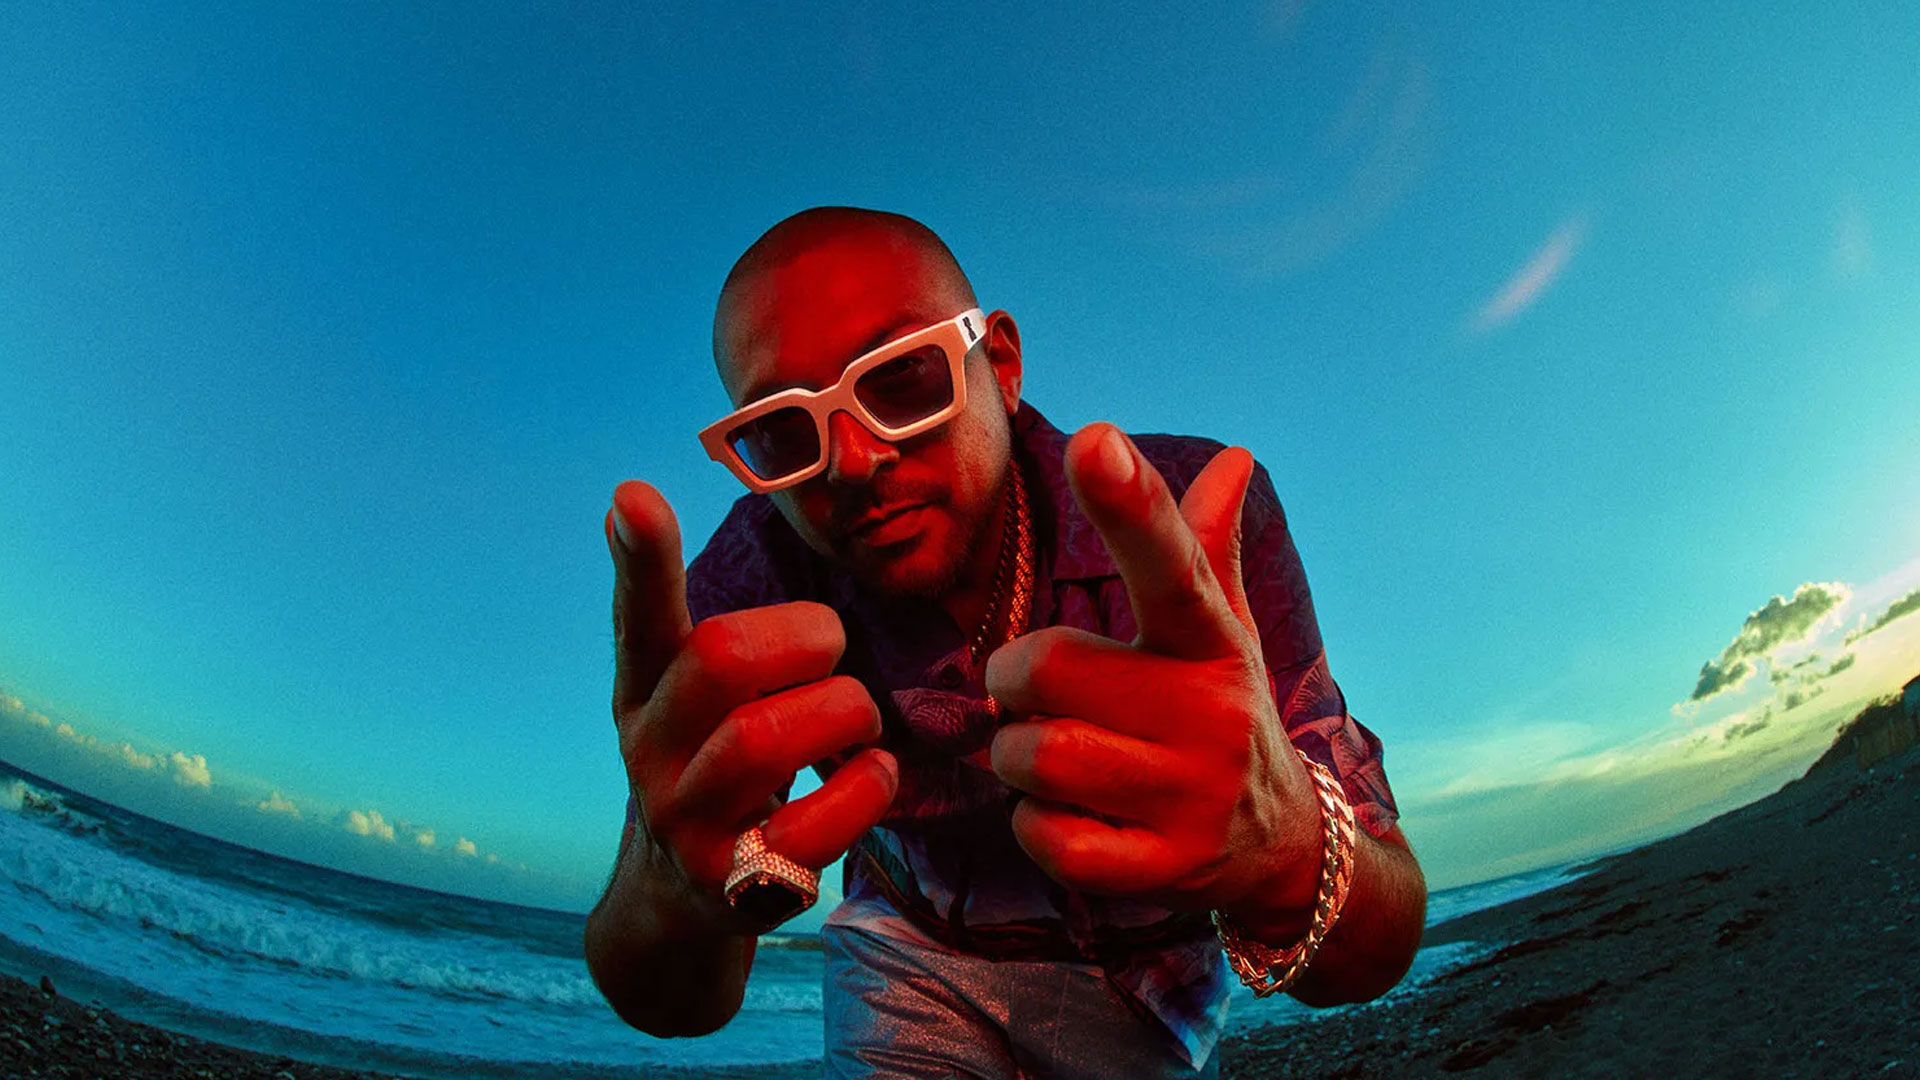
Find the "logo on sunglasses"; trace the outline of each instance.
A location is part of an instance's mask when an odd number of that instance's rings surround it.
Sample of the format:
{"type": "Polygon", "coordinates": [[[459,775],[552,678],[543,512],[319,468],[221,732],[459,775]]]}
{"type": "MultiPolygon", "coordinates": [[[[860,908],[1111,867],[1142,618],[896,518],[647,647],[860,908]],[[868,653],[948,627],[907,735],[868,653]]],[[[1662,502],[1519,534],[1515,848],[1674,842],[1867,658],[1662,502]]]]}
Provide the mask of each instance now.
{"type": "Polygon", "coordinates": [[[963,328],[970,343],[977,337],[977,333],[972,325],[970,316],[963,315],[961,320],[963,328]]]}

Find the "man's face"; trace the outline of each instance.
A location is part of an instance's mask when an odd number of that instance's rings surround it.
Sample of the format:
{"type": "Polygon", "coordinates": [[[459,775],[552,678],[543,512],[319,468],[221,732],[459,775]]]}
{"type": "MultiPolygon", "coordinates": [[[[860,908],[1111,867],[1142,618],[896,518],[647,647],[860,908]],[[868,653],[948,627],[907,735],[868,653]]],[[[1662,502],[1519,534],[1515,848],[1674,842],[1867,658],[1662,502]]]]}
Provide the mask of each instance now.
{"type": "MultiPolygon", "coordinates": [[[[771,495],[783,515],[811,549],[846,566],[867,584],[885,592],[934,598],[950,590],[989,530],[1009,455],[1008,417],[1017,405],[1019,366],[1016,337],[1007,361],[1010,320],[997,338],[990,319],[987,339],[975,346],[966,363],[967,399],[964,411],[932,431],[898,443],[884,441],[843,411],[829,421],[828,467],[823,473],[771,495]]],[[[786,387],[817,390],[835,383],[849,362],[887,341],[952,317],[972,305],[914,251],[883,243],[850,241],[816,247],[750,281],[731,298],[723,317],[721,376],[737,408],[786,387]]]]}

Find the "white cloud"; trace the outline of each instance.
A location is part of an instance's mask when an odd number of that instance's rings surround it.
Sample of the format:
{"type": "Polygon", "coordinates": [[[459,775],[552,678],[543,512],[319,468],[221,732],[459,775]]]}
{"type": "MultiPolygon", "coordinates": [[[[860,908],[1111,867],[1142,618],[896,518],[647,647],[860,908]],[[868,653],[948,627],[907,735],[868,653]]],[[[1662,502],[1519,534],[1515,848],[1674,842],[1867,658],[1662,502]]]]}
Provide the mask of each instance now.
{"type": "Polygon", "coordinates": [[[122,761],[130,767],[142,770],[151,770],[155,768],[159,760],[153,755],[143,753],[137,750],[129,743],[123,742],[118,746],[117,751],[122,761]]]}
{"type": "Polygon", "coordinates": [[[1835,655],[1849,611],[1863,606],[1862,599],[1905,596],[1916,575],[1908,573],[1857,589],[1839,582],[1809,582],[1751,612],[1721,654],[1702,671],[1702,683],[1726,683],[1674,708],[1683,725],[1652,730],[1631,741],[1608,746],[1598,728],[1570,721],[1535,719],[1474,732],[1471,739],[1436,744],[1435,759],[1448,763],[1444,780],[1414,797],[1437,802],[1483,798],[1544,784],[1635,784],[1693,769],[1724,769],[1730,778],[1760,775],[1794,760],[1801,766],[1830,742],[1834,725],[1866,701],[1911,676],[1920,647],[1920,618],[1896,619],[1849,651],[1835,655]],[[1767,692],[1738,699],[1727,693],[1737,681],[1767,692]]]}
{"type": "Polygon", "coordinates": [[[1558,278],[1585,237],[1587,225],[1584,217],[1577,215],[1562,222],[1546,240],[1494,295],[1483,303],[1471,320],[1471,328],[1478,333],[1489,332],[1509,322],[1535,303],[1558,278]]]}
{"type": "Polygon", "coordinates": [[[1755,663],[1765,659],[1772,667],[1775,653],[1787,646],[1806,640],[1838,614],[1852,594],[1852,589],[1842,582],[1807,582],[1797,587],[1791,598],[1775,595],[1762,607],[1749,613],[1739,632],[1714,660],[1704,663],[1689,701],[1698,702],[1741,688],[1755,671],[1755,663]]]}
{"type": "Polygon", "coordinates": [[[210,772],[204,755],[189,755],[176,751],[170,754],[142,752],[127,741],[111,743],[77,729],[69,722],[54,723],[42,713],[30,710],[15,696],[0,694],[0,710],[18,715],[28,722],[49,729],[58,737],[130,768],[143,771],[153,771],[164,766],[178,783],[187,787],[208,788],[211,784],[210,772]]]}
{"type": "Polygon", "coordinates": [[[1894,601],[1869,624],[1863,624],[1861,628],[1848,634],[1846,644],[1850,645],[1860,639],[1883,629],[1895,620],[1920,611],[1920,587],[1894,601]]]}
{"type": "Polygon", "coordinates": [[[42,713],[28,708],[24,701],[18,697],[0,690],[0,712],[12,716],[39,727],[52,727],[52,721],[42,713]]]}
{"type": "MultiPolygon", "coordinates": [[[[206,790],[213,786],[211,770],[205,755],[180,750],[143,752],[128,741],[110,743],[75,728],[71,722],[55,722],[30,708],[19,698],[0,690],[0,712],[47,728],[57,737],[125,767],[169,778],[182,788],[206,790]]],[[[349,833],[391,843],[406,839],[410,848],[425,852],[439,850],[439,836],[434,828],[405,821],[390,821],[377,809],[350,809],[333,816],[332,822],[349,833]]],[[[305,819],[299,806],[276,789],[267,797],[252,804],[259,813],[297,819],[305,819]]],[[[496,854],[482,853],[470,838],[460,835],[450,846],[454,855],[477,860],[484,858],[488,865],[507,866],[496,854]]]]}
{"type": "Polygon", "coordinates": [[[209,788],[211,784],[211,776],[204,755],[188,755],[180,751],[174,751],[169,757],[175,781],[185,787],[209,788]]]}
{"type": "Polygon", "coordinates": [[[343,816],[342,825],[348,831],[358,835],[372,837],[388,842],[395,842],[396,832],[394,825],[386,821],[378,810],[362,810],[348,810],[343,816]]]}

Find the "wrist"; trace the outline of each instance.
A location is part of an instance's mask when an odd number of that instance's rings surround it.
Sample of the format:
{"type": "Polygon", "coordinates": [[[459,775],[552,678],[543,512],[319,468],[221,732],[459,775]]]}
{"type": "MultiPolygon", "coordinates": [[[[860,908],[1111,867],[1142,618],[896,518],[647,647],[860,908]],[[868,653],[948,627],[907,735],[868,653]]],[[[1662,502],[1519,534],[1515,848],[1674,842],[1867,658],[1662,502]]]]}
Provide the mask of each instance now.
{"type": "Polygon", "coordinates": [[[1302,928],[1299,904],[1282,893],[1214,912],[1214,924],[1232,970],[1260,997],[1289,988],[1304,973],[1340,916],[1352,883],[1357,855],[1355,815],[1332,771],[1304,756],[1300,755],[1310,774],[1321,813],[1321,856],[1315,865],[1317,881],[1313,900],[1302,928]]]}
{"type": "Polygon", "coordinates": [[[1302,940],[1311,926],[1318,881],[1309,881],[1303,898],[1272,899],[1265,897],[1255,897],[1244,903],[1216,910],[1239,928],[1241,934],[1255,941],[1277,945],[1302,940]]]}
{"type": "Polygon", "coordinates": [[[1329,820],[1318,794],[1313,772],[1304,755],[1292,750],[1304,776],[1304,811],[1291,811],[1299,823],[1288,831],[1284,842],[1265,853],[1264,864],[1255,873],[1256,884],[1245,895],[1214,907],[1256,940],[1280,944],[1299,940],[1307,931],[1320,892],[1329,820]]]}

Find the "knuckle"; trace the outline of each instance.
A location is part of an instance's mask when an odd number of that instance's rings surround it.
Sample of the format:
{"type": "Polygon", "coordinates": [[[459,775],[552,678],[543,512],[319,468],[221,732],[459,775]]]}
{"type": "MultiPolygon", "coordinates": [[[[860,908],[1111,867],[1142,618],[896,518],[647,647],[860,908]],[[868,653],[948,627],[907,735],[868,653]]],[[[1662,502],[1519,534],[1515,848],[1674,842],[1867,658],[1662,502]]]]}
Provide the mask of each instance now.
{"type": "Polygon", "coordinates": [[[843,694],[851,707],[860,712],[878,714],[878,709],[873,697],[865,684],[855,676],[843,674],[829,677],[829,681],[834,685],[839,693],[843,694]]]}
{"type": "Polygon", "coordinates": [[[1204,550],[1196,543],[1190,546],[1187,557],[1170,583],[1172,587],[1165,600],[1168,606],[1182,611],[1205,610],[1211,607],[1211,593],[1216,585],[1204,550]]]}
{"type": "Polygon", "coordinates": [[[836,722],[835,728],[862,735],[876,734],[880,726],[879,710],[867,688],[856,678],[846,675],[835,675],[822,681],[820,692],[820,711],[826,717],[836,722]]]}
{"type": "Polygon", "coordinates": [[[788,610],[796,629],[803,632],[805,641],[811,646],[825,652],[830,652],[837,658],[845,649],[845,632],[838,613],[827,605],[812,601],[795,601],[781,606],[788,610]]]}
{"type": "Polygon", "coordinates": [[[856,677],[844,674],[837,674],[818,680],[815,686],[823,707],[836,708],[859,708],[871,703],[864,686],[856,677]]]}
{"type": "Polygon", "coordinates": [[[648,836],[670,849],[684,821],[681,802],[665,792],[655,797],[644,791],[636,791],[636,798],[639,804],[640,820],[644,823],[648,836]]]}
{"type": "Polygon", "coordinates": [[[640,782],[655,776],[661,767],[657,740],[651,737],[650,727],[645,721],[641,710],[631,709],[624,712],[615,709],[616,729],[619,752],[629,775],[637,787],[640,782]]]}
{"type": "Polygon", "coordinates": [[[835,612],[827,606],[812,602],[792,602],[713,615],[694,625],[686,642],[709,672],[734,672],[751,665],[775,662],[784,668],[801,667],[826,675],[844,651],[844,631],[835,612]],[[797,666],[794,661],[804,658],[808,661],[797,666]]]}
{"type": "Polygon", "coordinates": [[[693,625],[683,647],[703,670],[723,669],[736,659],[740,651],[741,637],[737,627],[739,612],[709,617],[693,625]]]}
{"type": "Polygon", "coordinates": [[[1072,880],[1084,882],[1092,881],[1095,876],[1112,870],[1110,857],[1099,849],[1088,834],[1073,830],[1063,830],[1054,849],[1054,859],[1062,874],[1072,880]]]}
{"type": "Polygon", "coordinates": [[[613,711],[619,755],[627,765],[630,773],[644,764],[647,757],[649,748],[640,723],[631,711],[624,711],[616,705],[613,711]]]}
{"type": "Polygon", "coordinates": [[[713,753],[721,760],[733,763],[735,768],[751,768],[766,762],[780,744],[778,705],[768,705],[764,699],[733,710],[711,737],[713,753]]]}
{"type": "Polygon", "coordinates": [[[1047,685],[1052,679],[1072,662],[1072,638],[1059,627],[1050,627],[1025,636],[1007,647],[1013,650],[1010,659],[1016,666],[1010,674],[1038,688],[1047,685]]]}
{"type": "Polygon", "coordinates": [[[628,642],[628,621],[625,600],[624,589],[616,588],[612,612],[612,627],[615,646],[619,650],[624,650],[628,642]]]}
{"type": "Polygon", "coordinates": [[[1042,728],[1031,733],[1025,743],[1026,771],[1038,788],[1048,791],[1062,791],[1069,785],[1073,754],[1066,744],[1068,740],[1059,732],[1042,728]]]}

